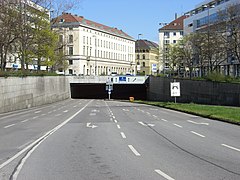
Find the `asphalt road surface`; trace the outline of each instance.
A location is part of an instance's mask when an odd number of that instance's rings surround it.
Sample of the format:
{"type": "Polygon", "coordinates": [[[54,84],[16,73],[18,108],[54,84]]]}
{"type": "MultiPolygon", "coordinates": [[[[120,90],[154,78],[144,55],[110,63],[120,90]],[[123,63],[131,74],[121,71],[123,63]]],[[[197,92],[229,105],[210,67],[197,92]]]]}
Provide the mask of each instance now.
{"type": "Polygon", "coordinates": [[[0,179],[25,180],[137,180],[240,180],[240,126],[229,124],[174,111],[151,106],[126,102],[97,100],[70,100],[36,108],[0,115],[0,179]]]}

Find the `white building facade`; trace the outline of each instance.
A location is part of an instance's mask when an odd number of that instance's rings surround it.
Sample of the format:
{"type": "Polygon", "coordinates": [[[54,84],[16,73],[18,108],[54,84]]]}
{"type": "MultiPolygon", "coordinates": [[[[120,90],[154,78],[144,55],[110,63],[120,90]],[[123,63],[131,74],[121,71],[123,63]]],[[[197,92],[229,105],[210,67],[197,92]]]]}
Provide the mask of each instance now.
{"type": "Polygon", "coordinates": [[[172,44],[177,44],[177,43],[183,36],[183,20],[187,17],[185,16],[180,16],[182,17],[177,18],[173,21],[172,22],[167,24],[163,27],[159,29],[159,56],[160,60],[159,67],[160,68],[159,71],[163,73],[168,70],[169,66],[168,58],[167,53],[168,55],[168,46],[172,44]]]}
{"type": "Polygon", "coordinates": [[[88,20],[81,16],[73,15],[69,13],[65,13],[58,17],[56,23],[52,24],[52,29],[58,31],[60,36],[60,40],[63,42],[65,54],[67,55],[68,67],[64,73],[67,75],[92,75],[92,76],[116,74],[126,74],[128,73],[135,74],[135,40],[121,30],[116,29],[118,28],[113,28],[88,20]]]}

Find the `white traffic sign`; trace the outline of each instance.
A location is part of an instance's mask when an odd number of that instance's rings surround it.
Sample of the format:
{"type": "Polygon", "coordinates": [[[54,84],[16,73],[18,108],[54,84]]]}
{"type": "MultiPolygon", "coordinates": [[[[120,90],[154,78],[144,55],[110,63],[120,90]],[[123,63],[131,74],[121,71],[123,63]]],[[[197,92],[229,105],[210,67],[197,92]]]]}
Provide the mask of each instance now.
{"type": "Polygon", "coordinates": [[[152,72],[157,72],[157,64],[152,64],[152,72]]]}
{"type": "Polygon", "coordinates": [[[179,97],[180,95],[180,82],[171,82],[170,89],[171,93],[171,97],[179,97]]]}

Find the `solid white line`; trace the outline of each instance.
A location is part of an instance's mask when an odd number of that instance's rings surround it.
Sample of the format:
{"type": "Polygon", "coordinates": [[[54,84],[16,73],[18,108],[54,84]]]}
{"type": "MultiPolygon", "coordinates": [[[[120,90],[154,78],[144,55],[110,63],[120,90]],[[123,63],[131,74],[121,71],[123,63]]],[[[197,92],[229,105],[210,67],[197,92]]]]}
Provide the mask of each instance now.
{"type": "Polygon", "coordinates": [[[240,149],[238,149],[236,148],[225,144],[221,144],[221,145],[236,151],[239,151],[240,153],[240,149]]]}
{"type": "Polygon", "coordinates": [[[82,111],[94,100],[92,100],[90,101],[81,109],[80,110],[70,117],[65,121],[54,128],[46,133],[46,134],[39,138],[35,141],[16,154],[12,157],[8,159],[8,160],[1,164],[0,165],[0,169],[1,169],[7,165],[20,156],[29,149],[33,147],[33,146],[37,147],[40,143],[41,142],[43,141],[52,134],[56,132],[59,129],[70,121],[82,111]]]}
{"type": "Polygon", "coordinates": [[[141,156],[137,151],[132,145],[128,145],[128,146],[133,153],[137,156],[141,156]]]}
{"type": "Polygon", "coordinates": [[[205,136],[196,132],[192,131],[190,132],[196,135],[204,138],[205,136]]]}
{"type": "Polygon", "coordinates": [[[167,122],[167,120],[163,119],[160,120],[167,122]]]}
{"type": "Polygon", "coordinates": [[[173,124],[176,126],[180,128],[182,128],[182,126],[177,124],[173,124]]]}
{"type": "Polygon", "coordinates": [[[12,124],[4,127],[5,129],[16,125],[17,124],[12,124]]]}
{"type": "Polygon", "coordinates": [[[118,129],[121,129],[120,125],[117,125],[118,129]]]}
{"type": "Polygon", "coordinates": [[[121,134],[122,138],[126,139],[126,137],[124,133],[122,131],[121,134]]]}
{"type": "Polygon", "coordinates": [[[174,179],[160,170],[156,170],[154,171],[165,178],[165,179],[170,180],[174,180],[174,179]]]}

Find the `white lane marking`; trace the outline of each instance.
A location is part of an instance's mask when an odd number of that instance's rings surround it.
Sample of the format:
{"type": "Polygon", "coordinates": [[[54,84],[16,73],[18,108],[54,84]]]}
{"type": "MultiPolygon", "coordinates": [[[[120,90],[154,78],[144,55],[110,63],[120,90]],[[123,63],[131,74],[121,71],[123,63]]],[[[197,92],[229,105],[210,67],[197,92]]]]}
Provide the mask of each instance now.
{"type": "Polygon", "coordinates": [[[35,114],[37,114],[41,112],[42,111],[36,111],[35,114]]]}
{"type": "Polygon", "coordinates": [[[27,119],[20,122],[24,123],[28,121],[30,120],[28,119],[27,119]]]}
{"type": "Polygon", "coordinates": [[[163,121],[167,122],[169,120],[161,119],[163,121]]]}
{"type": "Polygon", "coordinates": [[[25,147],[34,141],[32,140],[18,147],[18,149],[21,149],[25,147]]]}
{"type": "Polygon", "coordinates": [[[48,114],[52,113],[52,111],[49,111],[48,114]]]}
{"type": "Polygon", "coordinates": [[[188,120],[187,119],[188,122],[199,125],[207,125],[208,127],[209,123],[199,123],[194,121],[188,120]]]}
{"type": "Polygon", "coordinates": [[[138,121],[138,123],[144,126],[148,126],[146,124],[140,121],[138,121]]]}
{"type": "Polygon", "coordinates": [[[128,145],[128,146],[133,153],[137,156],[141,156],[139,152],[138,154],[138,152],[132,145],[128,145]]]}
{"type": "Polygon", "coordinates": [[[159,118],[155,115],[153,115],[154,118],[159,118]]]}
{"type": "Polygon", "coordinates": [[[190,132],[192,133],[203,138],[205,137],[205,136],[196,132],[192,131],[190,132]]]}
{"type": "Polygon", "coordinates": [[[112,116],[113,119],[115,119],[115,116],[112,116]]]}
{"type": "Polygon", "coordinates": [[[150,110],[154,110],[157,111],[159,109],[151,108],[150,109],[150,110]]]}
{"type": "Polygon", "coordinates": [[[69,110],[66,110],[62,112],[66,113],[69,112],[67,111],[69,110]]]}
{"type": "Polygon", "coordinates": [[[55,116],[57,117],[63,115],[61,114],[56,114],[55,116]]]}
{"type": "Polygon", "coordinates": [[[153,127],[156,125],[154,124],[148,124],[148,126],[153,127]]]}
{"type": "Polygon", "coordinates": [[[151,113],[147,112],[146,112],[149,116],[151,113]]]}
{"type": "Polygon", "coordinates": [[[119,121],[115,120],[113,121],[116,123],[119,121]]]}
{"type": "Polygon", "coordinates": [[[91,113],[88,115],[92,116],[96,116],[96,113],[91,113]]]}
{"type": "MultiPolygon", "coordinates": [[[[28,157],[26,159],[30,156],[35,149],[46,139],[51,135],[61,128],[63,126],[73,119],[76,116],[88,106],[93,100],[90,100],[86,105],[73,115],[63,122],[51,130],[46,133],[46,134],[39,138],[35,141],[16,154],[12,157],[8,159],[8,160],[1,164],[0,165],[0,170],[7,165],[13,161],[24,153],[29,149],[32,148],[32,150],[28,152],[27,156],[24,157],[28,157]]],[[[16,179],[20,171],[26,160],[24,161],[22,161],[20,165],[18,167],[14,175],[13,179],[16,179]]]]}
{"type": "Polygon", "coordinates": [[[36,119],[40,116],[36,116],[31,119],[36,119]]]}
{"type": "Polygon", "coordinates": [[[47,114],[41,114],[41,116],[45,116],[47,114]]]}
{"type": "Polygon", "coordinates": [[[165,173],[158,169],[154,171],[163,177],[168,180],[176,180],[174,179],[165,173]]]}
{"type": "Polygon", "coordinates": [[[95,109],[90,112],[98,112],[100,111],[95,109]]]}
{"type": "Polygon", "coordinates": [[[16,125],[17,124],[10,124],[10,125],[3,127],[6,129],[16,125]]]}
{"type": "Polygon", "coordinates": [[[123,109],[121,110],[129,112],[129,109],[123,109]]]}
{"type": "Polygon", "coordinates": [[[238,151],[240,152],[240,149],[238,149],[234,147],[224,144],[220,144],[223,146],[229,148],[233,150],[238,151]]]}
{"type": "Polygon", "coordinates": [[[87,123],[86,127],[94,129],[95,128],[99,126],[93,125],[91,127],[91,123],[87,123]]]}
{"type": "Polygon", "coordinates": [[[173,124],[176,126],[180,128],[182,128],[182,126],[177,124],[173,124]]]}
{"type": "Polygon", "coordinates": [[[121,134],[122,138],[126,139],[126,137],[124,133],[122,131],[121,134]]]}
{"type": "Polygon", "coordinates": [[[120,129],[121,129],[120,125],[117,125],[117,128],[120,129]]]}
{"type": "Polygon", "coordinates": [[[74,107],[74,108],[78,106],[76,105],[72,107],[74,107]]]}

